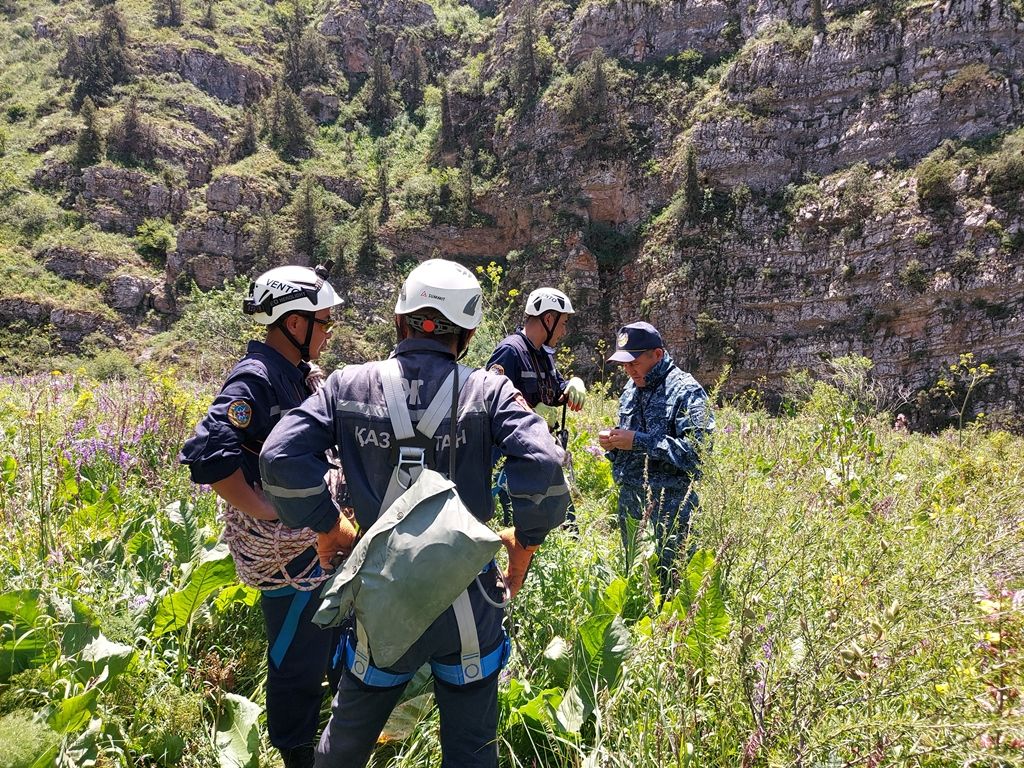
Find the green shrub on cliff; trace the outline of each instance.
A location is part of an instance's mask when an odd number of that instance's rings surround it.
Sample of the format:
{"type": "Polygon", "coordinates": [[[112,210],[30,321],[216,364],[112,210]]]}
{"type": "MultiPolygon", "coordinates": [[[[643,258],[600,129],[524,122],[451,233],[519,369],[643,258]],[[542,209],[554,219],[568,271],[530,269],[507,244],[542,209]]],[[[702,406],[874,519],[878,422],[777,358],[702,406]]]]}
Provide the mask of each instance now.
{"type": "Polygon", "coordinates": [[[940,212],[950,212],[956,202],[956,194],[952,187],[959,169],[958,165],[946,157],[946,150],[941,150],[924,159],[915,170],[918,200],[922,208],[940,212]]]}

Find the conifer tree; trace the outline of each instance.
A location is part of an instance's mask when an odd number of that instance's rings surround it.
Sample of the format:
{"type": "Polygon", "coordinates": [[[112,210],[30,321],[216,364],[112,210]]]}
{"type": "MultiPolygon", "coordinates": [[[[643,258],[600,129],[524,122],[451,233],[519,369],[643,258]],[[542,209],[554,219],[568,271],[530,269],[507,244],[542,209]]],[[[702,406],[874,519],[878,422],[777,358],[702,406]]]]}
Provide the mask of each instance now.
{"type": "Polygon", "coordinates": [[[441,113],[440,146],[441,152],[445,153],[454,151],[457,145],[454,127],[451,115],[449,96],[448,90],[446,84],[442,84],[440,107],[441,113]]]}
{"type": "Polygon", "coordinates": [[[268,120],[269,137],[271,145],[285,157],[292,158],[308,156],[312,148],[313,122],[307,113],[301,99],[287,87],[277,83],[270,98],[268,120]]]}
{"type": "Polygon", "coordinates": [[[292,211],[295,234],[293,245],[296,251],[305,255],[313,262],[321,243],[322,215],[321,191],[312,175],[307,174],[302,180],[294,202],[292,211]]]}
{"type": "Polygon", "coordinates": [[[686,201],[686,220],[690,223],[696,223],[699,219],[703,201],[703,196],[698,174],[696,150],[691,143],[687,148],[685,162],[684,192],[686,201]]]}
{"type": "Polygon", "coordinates": [[[154,159],[156,139],[152,126],[144,119],[139,108],[137,98],[134,94],[128,99],[122,120],[111,129],[108,142],[108,156],[127,165],[150,165],[154,159]]]}
{"type": "Polygon", "coordinates": [[[812,24],[817,33],[824,33],[826,30],[826,21],[824,16],[822,0],[811,0],[811,8],[812,24]]]}
{"type": "Polygon", "coordinates": [[[376,150],[377,174],[377,194],[380,201],[380,207],[378,221],[381,223],[385,222],[390,216],[389,187],[389,167],[388,158],[386,150],[379,141],[376,150]]]}
{"type": "Polygon", "coordinates": [[[364,205],[360,210],[359,219],[359,231],[360,235],[359,248],[357,255],[357,271],[362,274],[373,274],[376,269],[379,252],[376,233],[369,207],[364,205]]]}
{"type": "Polygon", "coordinates": [[[311,19],[304,3],[300,1],[291,6],[291,12],[284,11],[277,14],[276,21],[283,34],[285,46],[283,61],[283,81],[292,90],[298,94],[304,86],[329,82],[333,76],[330,57],[324,37],[311,23],[311,19]]]}
{"type": "Polygon", "coordinates": [[[258,137],[255,118],[252,109],[247,109],[244,114],[242,132],[232,148],[231,157],[233,162],[236,162],[255,153],[258,148],[258,137]]]}
{"type": "Polygon", "coordinates": [[[538,37],[537,33],[535,11],[532,2],[527,1],[521,13],[515,43],[511,72],[511,88],[514,101],[521,105],[535,97],[539,83],[539,70],[535,50],[538,37]]]}
{"type": "Polygon", "coordinates": [[[205,9],[204,14],[199,24],[204,28],[213,31],[216,27],[216,18],[214,6],[215,0],[205,0],[205,9]]]}
{"type": "Polygon", "coordinates": [[[182,25],[184,18],[182,0],[154,0],[155,20],[157,26],[178,27],[182,25]]]}
{"type": "Polygon", "coordinates": [[[609,109],[608,80],[605,68],[605,57],[602,48],[596,48],[586,62],[580,65],[573,77],[572,85],[569,95],[569,115],[577,122],[586,125],[602,124],[607,118],[609,109]]]}
{"type": "Polygon", "coordinates": [[[398,111],[398,97],[394,87],[390,66],[385,60],[382,48],[378,47],[374,50],[371,74],[363,90],[364,105],[372,128],[379,132],[384,130],[398,111]]]}
{"type": "Polygon", "coordinates": [[[75,153],[73,162],[77,167],[82,168],[97,164],[104,157],[104,138],[98,125],[97,112],[95,105],[91,98],[85,97],[80,112],[84,125],[77,137],[75,153]]]}
{"type": "Polygon", "coordinates": [[[302,45],[302,38],[308,24],[309,18],[305,7],[305,3],[300,0],[289,6],[284,6],[285,10],[275,14],[275,20],[283,33],[285,46],[283,61],[283,80],[288,87],[297,93],[302,87],[302,62],[303,58],[302,45]]]}
{"type": "Polygon", "coordinates": [[[459,224],[464,227],[469,225],[471,219],[473,190],[472,181],[473,155],[472,151],[468,146],[463,153],[459,177],[460,209],[459,224]]]}
{"type": "Polygon", "coordinates": [[[277,227],[272,210],[265,200],[261,206],[257,220],[251,246],[254,259],[254,270],[260,273],[269,269],[276,263],[278,247],[277,227]]]}
{"type": "Polygon", "coordinates": [[[80,38],[69,28],[66,36],[66,52],[59,65],[59,72],[76,82],[72,98],[72,106],[77,109],[88,95],[96,103],[103,103],[115,85],[130,82],[134,75],[127,49],[127,34],[125,24],[115,4],[102,7],[97,33],[80,38]]]}
{"type": "Polygon", "coordinates": [[[424,96],[425,70],[422,54],[418,45],[414,46],[407,77],[403,80],[400,89],[401,97],[408,111],[412,112],[422,104],[424,96]]]}

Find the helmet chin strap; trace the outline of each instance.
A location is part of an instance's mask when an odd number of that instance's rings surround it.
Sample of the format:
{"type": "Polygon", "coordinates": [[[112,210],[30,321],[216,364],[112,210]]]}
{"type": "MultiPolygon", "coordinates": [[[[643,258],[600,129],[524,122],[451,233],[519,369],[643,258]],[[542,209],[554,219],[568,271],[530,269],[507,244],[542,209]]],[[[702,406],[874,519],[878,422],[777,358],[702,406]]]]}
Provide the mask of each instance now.
{"type": "Polygon", "coordinates": [[[283,322],[285,318],[279,323],[279,327],[283,334],[288,340],[300,353],[300,359],[304,362],[310,362],[310,343],[312,338],[314,321],[310,318],[306,316],[307,324],[307,329],[304,343],[300,343],[291,333],[283,322]]]}
{"type": "Polygon", "coordinates": [[[550,342],[554,331],[557,326],[561,316],[559,313],[555,313],[555,319],[554,324],[549,328],[543,316],[539,318],[543,327],[546,332],[545,340],[542,346],[550,346],[550,342]]]}

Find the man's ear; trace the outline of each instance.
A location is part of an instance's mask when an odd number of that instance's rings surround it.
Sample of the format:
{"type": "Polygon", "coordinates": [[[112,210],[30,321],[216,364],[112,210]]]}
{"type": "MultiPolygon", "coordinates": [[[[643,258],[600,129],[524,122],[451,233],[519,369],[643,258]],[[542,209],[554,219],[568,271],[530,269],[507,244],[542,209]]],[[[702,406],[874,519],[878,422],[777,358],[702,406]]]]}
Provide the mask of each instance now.
{"type": "Polygon", "coordinates": [[[404,316],[399,315],[395,315],[394,322],[397,339],[399,342],[407,338],[409,334],[409,329],[404,316]]]}
{"type": "Polygon", "coordinates": [[[307,323],[312,323],[311,319],[298,313],[293,313],[287,317],[285,323],[291,333],[298,337],[300,334],[304,336],[306,332],[306,327],[307,323]]]}
{"type": "Polygon", "coordinates": [[[655,351],[656,362],[660,362],[664,358],[665,350],[664,348],[656,348],[655,351]]]}

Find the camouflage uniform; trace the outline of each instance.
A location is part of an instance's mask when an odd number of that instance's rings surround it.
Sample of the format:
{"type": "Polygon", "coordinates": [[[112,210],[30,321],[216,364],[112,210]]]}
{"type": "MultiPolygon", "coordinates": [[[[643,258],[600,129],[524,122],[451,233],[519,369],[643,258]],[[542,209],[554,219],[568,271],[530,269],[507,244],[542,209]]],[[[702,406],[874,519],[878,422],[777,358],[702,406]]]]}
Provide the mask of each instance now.
{"type": "Polygon", "coordinates": [[[700,456],[703,445],[714,429],[714,417],[708,405],[706,392],[693,377],[676,366],[666,350],[663,359],[648,372],[645,385],[642,389],[629,382],[620,398],[618,428],[635,431],[633,450],[612,450],[605,455],[612,461],[613,477],[620,487],[618,514],[624,548],[628,551],[626,516],[641,520],[648,509],[654,524],[663,592],[671,584],[673,563],[680,543],[687,534],[690,515],[698,500],[690,485],[700,477],[700,456]]]}

